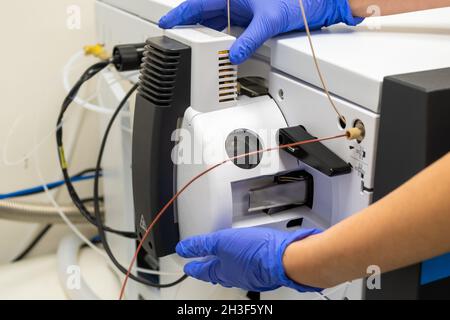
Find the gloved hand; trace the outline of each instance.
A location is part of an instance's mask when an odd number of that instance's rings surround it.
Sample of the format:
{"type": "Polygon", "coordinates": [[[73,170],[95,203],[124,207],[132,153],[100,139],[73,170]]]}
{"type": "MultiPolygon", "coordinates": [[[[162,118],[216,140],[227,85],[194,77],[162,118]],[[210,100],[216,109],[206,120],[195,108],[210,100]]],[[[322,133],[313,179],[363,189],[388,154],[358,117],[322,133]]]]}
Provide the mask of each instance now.
{"type": "MultiPolygon", "coordinates": [[[[304,31],[305,27],[301,13],[299,0],[231,0],[231,23],[247,29],[234,44],[231,49],[230,55],[231,63],[240,64],[250,57],[265,41],[276,35],[295,30],[304,31]]],[[[227,0],[188,0],[160,19],[159,27],[166,29],[179,25],[189,25],[198,23],[217,30],[223,30],[227,24],[227,0]]],[[[351,9],[347,0],[303,0],[308,22],[312,30],[342,22],[352,26],[362,22],[363,18],[356,18],[352,16],[351,9]]]]}
{"type": "Polygon", "coordinates": [[[178,254],[185,258],[192,258],[207,257],[202,261],[189,262],[184,269],[185,273],[194,278],[215,284],[219,284],[225,287],[235,287],[255,292],[271,291],[283,286],[292,288],[301,292],[316,291],[320,289],[300,285],[289,279],[285,273],[282,261],[285,250],[292,242],[298,241],[321,232],[315,229],[301,230],[294,232],[283,232],[272,229],[262,228],[248,228],[246,229],[230,229],[207,235],[190,238],[179,243],[176,249],[178,254]]]}

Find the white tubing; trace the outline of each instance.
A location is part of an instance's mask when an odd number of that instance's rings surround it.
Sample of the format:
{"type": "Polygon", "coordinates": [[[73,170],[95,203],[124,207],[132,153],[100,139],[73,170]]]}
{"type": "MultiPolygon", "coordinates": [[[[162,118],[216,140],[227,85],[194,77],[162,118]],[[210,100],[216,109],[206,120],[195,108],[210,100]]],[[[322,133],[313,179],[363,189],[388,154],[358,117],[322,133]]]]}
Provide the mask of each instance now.
{"type": "MultiPolygon", "coordinates": [[[[61,127],[69,122],[71,118],[67,119],[67,117],[63,120],[61,124],[47,133],[38,143],[36,140],[36,134],[35,137],[35,141],[34,145],[29,152],[22,157],[16,160],[9,160],[8,152],[12,137],[18,126],[25,116],[26,115],[21,115],[14,121],[6,137],[5,142],[2,149],[2,159],[5,166],[17,166],[23,163],[28,160],[46,143],[48,139],[52,138],[61,127]]],[[[77,134],[66,149],[67,155],[71,154],[76,145],[78,136],[77,134]]],[[[76,126],[78,132],[80,128],[82,123],[82,119],[84,116],[84,112],[79,115],[78,122],[76,126]]]]}
{"type": "Polygon", "coordinates": [[[108,259],[107,255],[103,251],[98,248],[83,235],[79,230],[68,218],[53,196],[50,191],[47,187],[47,183],[43,177],[40,167],[39,157],[35,155],[35,169],[38,177],[39,183],[43,185],[45,190],[45,193],[49,201],[55,208],[58,213],[66,224],[79,238],[96,252],[104,257],[108,259]]]}
{"type": "MultiPolygon", "coordinates": [[[[81,240],[98,254],[100,255],[108,261],[109,265],[115,269],[115,267],[109,259],[106,253],[93,244],[89,239],[85,237],[77,227],[70,220],[56,201],[50,191],[45,187],[47,183],[43,177],[42,173],[40,169],[40,165],[38,157],[35,157],[35,169],[39,179],[39,183],[43,185],[45,190],[46,195],[51,204],[52,204],[65,223],[72,231],[81,240]]],[[[182,273],[166,272],[157,271],[138,268],[134,268],[134,271],[137,271],[143,273],[162,276],[178,276],[183,275],[182,273]]]]}
{"type": "MultiPolygon", "coordinates": [[[[75,63],[80,59],[85,56],[84,51],[82,50],[73,55],[66,64],[63,69],[63,85],[66,92],[69,93],[72,87],[70,83],[70,75],[75,63]]],[[[95,97],[92,97],[88,99],[83,99],[77,96],[74,100],[75,103],[88,110],[94,112],[101,114],[108,115],[112,115],[115,110],[113,109],[107,108],[103,106],[90,103],[95,97]]],[[[130,73],[129,75],[113,82],[109,84],[110,86],[122,80],[129,80],[135,77],[137,73],[130,73]]],[[[97,85],[97,95],[99,90],[97,85]]]]}
{"type": "MultiPolygon", "coordinates": [[[[37,140],[37,134],[34,135],[34,146],[30,152],[24,157],[16,161],[9,161],[7,155],[6,151],[14,131],[20,121],[24,117],[19,117],[15,122],[8,135],[8,138],[3,149],[3,159],[6,165],[17,165],[22,163],[34,156],[35,160],[34,163],[35,169],[39,183],[44,186],[45,193],[49,202],[56,210],[64,222],[74,234],[95,252],[104,258],[105,258],[111,267],[115,268],[106,253],[93,244],[88,238],[84,236],[77,226],[73,224],[57,202],[51,191],[46,186],[48,185],[42,173],[39,158],[39,150],[46,141],[48,139],[56,132],[57,128],[48,133],[39,143],[37,140]]],[[[67,91],[70,91],[70,85],[68,77],[74,63],[84,55],[82,50],[71,57],[64,68],[64,85],[67,91]]],[[[164,272],[139,268],[135,268],[132,270],[142,273],[163,276],[179,276],[183,275],[182,273],[168,272],[164,272]]],[[[99,111],[102,113],[112,114],[113,110],[108,109],[101,107],[97,110],[93,104],[95,110],[91,109],[91,111],[99,111]],[[106,110],[109,112],[101,112],[106,110]]],[[[89,110],[84,100],[80,99],[74,101],[89,110]]],[[[136,74],[132,73],[126,79],[131,78],[136,76],[136,74]]],[[[108,84],[111,85],[116,83],[120,80],[116,80],[108,84]]],[[[75,143],[73,143],[69,149],[73,149],[75,143]]],[[[73,142],[76,141],[77,135],[76,135],[73,142]]],[[[37,118],[40,114],[36,114],[37,118]]],[[[67,120],[63,122],[67,124],[67,120]]]]}
{"type": "MultiPolygon", "coordinates": [[[[20,115],[13,123],[6,137],[6,139],[2,149],[2,159],[5,166],[16,166],[21,164],[30,159],[32,155],[36,152],[49,140],[60,127],[53,129],[48,133],[25,155],[19,159],[15,160],[10,160],[8,153],[9,148],[12,137],[18,126],[25,116],[26,115],[20,115]]],[[[73,101],[86,109],[92,111],[103,114],[112,115],[114,110],[101,106],[89,103],[88,102],[96,98],[98,93],[84,100],[78,97],[73,101]]],[[[79,51],[70,58],[63,70],[63,80],[64,88],[68,93],[71,89],[71,85],[69,80],[69,76],[75,62],[85,55],[83,51],[79,51]]],[[[137,73],[131,73],[126,77],[121,78],[108,83],[111,86],[122,80],[128,80],[135,77],[137,73]]],[[[74,149],[70,147],[66,149],[68,154],[74,149]]],[[[63,121],[62,125],[67,123],[67,117],[63,121]]],[[[84,115],[80,115],[81,118],[84,115]]]]}
{"type": "Polygon", "coordinates": [[[19,124],[25,116],[23,115],[15,120],[6,137],[4,145],[2,149],[2,156],[4,165],[9,166],[16,166],[21,164],[30,159],[30,157],[36,153],[47,141],[51,137],[52,137],[59,128],[59,127],[52,130],[47,134],[45,136],[41,141],[37,142],[35,141],[34,147],[26,155],[21,158],[17,160],[9,160],[8,153],[10,143],[12,139],[12,136],[16,129],[19,124]]]}
{"type": "MultiPolygon", "coordinates": [[[[69,93],[72,87],[70,83],[69,77],[75,63],[83,57],[85,56],[84,52],[85,51],[81,50],[76,53],[70,58],[66,64],[63,69],[63,85],[66,92],[69,93]]],[[[102,114],[111,115],[113,114],[114,110],[106,108],[93,104],[86,100],[79,97],[75,97],[74,102],[77,104],[88,110],[98,113],[102,114]]]]}
{"type": "MultiPolygon", "coordinates": [[[[62,219],[75,235],[79,237],[82,241],[96,252],[107,260],[111,267],[115,268],[106,253],[93,244],[89,239],[85,237],[75,224],[72,223],[60,206],[53,195],[47,187],[48,183],[44,178],[41,170],[39,156],[39,149],[38,144],[36,139],[37,135],[35,133],[34,137],[35,141],[35,146],[33,154],[35,159],[34,164],[39,183],[44,186],[45,193],[49,201],[53,206],[62,219]]],[[[163,272],[138,268],[133,269],[139,272],[153,275],[166,276],[178,276],[182,275],[181,273],[163,272]]]]}
{"type": "Polygon", "coordinates": [[[80,238],[74,235],[71,235],[64,238],[60,243],[57,252],[57,256],[58,276],[62,286],[66,294],[70,300],[100,300],[99,298],[85,282],[81,274],[76,274],[80,277],[78,279],[74,278],[74,274],[76,271],[80,272],[78,261],[79,250],[84,243],[80,238]],[[78,270],[73,269],[78,267],[78,270]]]}

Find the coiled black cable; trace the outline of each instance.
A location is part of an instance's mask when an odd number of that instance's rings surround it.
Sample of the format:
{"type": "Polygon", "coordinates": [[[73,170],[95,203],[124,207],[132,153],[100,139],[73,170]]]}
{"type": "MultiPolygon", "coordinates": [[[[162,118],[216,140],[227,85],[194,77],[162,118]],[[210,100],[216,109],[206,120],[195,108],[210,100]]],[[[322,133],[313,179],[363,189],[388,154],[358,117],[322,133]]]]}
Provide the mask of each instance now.
{"type": "Polygon", "coordinates": [[[45,235],[49,232],[53,225],[49,224],[44,227],[33,240],[12,262],[14,263],[22,260],[36,247],[45,235]]]}
{"type": "MultiPolygon", "coordinates": [[[[125,96],[114,113],[107,127],[103,137],[97,161],[94,183],[94,210],[95,216],[98,221],[101,217],[100,208],[99,183],[101,170],[101,165],[105,148],[109,135],[109,134],[116,119],[126,104],[128,100],[138,88],[138,84],[135,84],[125,96]]],[[[99,235],[104,248],[107,254],[117,269],[125,275],[129,272],[126,268],[121,265],[115,257],[108,243],[105,232],[106,230],[100,222],[97,226],[99,235]]],[[[172,283],[166,284],[160,284],[154,283],[144,278],[131,274],[130,278],[142,284],[157,288],[167,288],[172,287],[184,281],[189,276],[184,275],[179,279],[172,283]]]]}
{"type": "MultiPolygon", "coordinates": [[[[60,165],[68,192],[74,204],[79,210],[82,215],[87,219],[87,221],[96,226],[103,224],[101,218],[97,219],[89,212],[84,204],[81,200],[75,188],[70,180],[70,176],[68,170],[68,166],[65,155],[63,140],[63,120],[66,112],[76,97],[83,84],[85,83],[109,65],[111,61],[103,61],[93,65],[86,70],[70,91],[64,100],[61,109],[57,122],[56,140],[60,165]]],[[[134,232],[131,232],[116,230],[110,227],[104,226],[104,230],[124,237],[136,239],[138,235],[134,232]]]]}

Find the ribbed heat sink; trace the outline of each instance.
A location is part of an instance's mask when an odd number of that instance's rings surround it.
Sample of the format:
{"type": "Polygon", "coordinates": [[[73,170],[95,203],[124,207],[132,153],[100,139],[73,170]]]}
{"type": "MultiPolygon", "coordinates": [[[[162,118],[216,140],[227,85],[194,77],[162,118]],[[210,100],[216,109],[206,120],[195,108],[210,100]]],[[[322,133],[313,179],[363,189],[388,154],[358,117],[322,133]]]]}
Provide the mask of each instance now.
{"type": "Polygon", "coordinates": [[[177,53],[164,51],[151,45],[151,43],[146,43],[143,61],[141,70],[139,92],[141,95],[153,103],[157,106],[168,107],[171,105],[175,86],[176,77],[180,60],[180,54],[177,53]]]}
{"type": "Polygon", "coordinates": [[[228,50],[224,51],[220,51],[218,59],[219,61],[219,103],[224,103],[231,102],[236,100],[238,95],[237,90],[237,67],[230,62],[229,55],[229,51],[228,50]]]}

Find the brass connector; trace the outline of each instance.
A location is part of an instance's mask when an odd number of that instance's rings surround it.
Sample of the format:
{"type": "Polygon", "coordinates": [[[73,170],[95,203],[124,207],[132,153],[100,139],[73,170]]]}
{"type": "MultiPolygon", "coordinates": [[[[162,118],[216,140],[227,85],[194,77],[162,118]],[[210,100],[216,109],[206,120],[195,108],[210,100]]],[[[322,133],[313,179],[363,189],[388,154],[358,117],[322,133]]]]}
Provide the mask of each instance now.
{"type": "Polygon", "coordinates": [[[364,140],[366,132],[365,129],[365,127],[362,121],[358,120],[355,123],[354,127],[346,131],[347,139],[350,140],[358,140],[356,141],[361,142],[364,140]]]}

